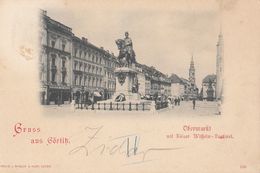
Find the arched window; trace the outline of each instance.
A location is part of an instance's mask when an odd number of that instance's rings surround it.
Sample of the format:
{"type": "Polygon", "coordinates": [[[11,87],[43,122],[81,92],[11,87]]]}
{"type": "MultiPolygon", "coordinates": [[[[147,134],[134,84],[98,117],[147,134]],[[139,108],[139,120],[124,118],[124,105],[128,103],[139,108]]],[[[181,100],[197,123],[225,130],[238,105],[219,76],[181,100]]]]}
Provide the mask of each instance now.
{"type": "Polygon", "coordinates": [[[94,87],[95,79],[93,76],[92,81],[92,87],[94,87]]]}

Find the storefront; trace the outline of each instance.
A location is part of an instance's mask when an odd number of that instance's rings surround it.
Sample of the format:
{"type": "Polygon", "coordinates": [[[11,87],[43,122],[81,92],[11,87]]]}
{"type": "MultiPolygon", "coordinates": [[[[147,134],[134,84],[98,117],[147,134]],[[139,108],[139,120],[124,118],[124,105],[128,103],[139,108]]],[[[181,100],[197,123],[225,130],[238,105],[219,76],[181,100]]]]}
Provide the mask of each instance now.
{"type": "Polygon", "coordinates": [[[52,104],[50,105],[59,104],[57,105],[62,104],[69,104],[71,101],[71,91],[70,87],[59,87],[55,86],[57,87],[48,87],[47,94],[47,104],[52,104]]]}

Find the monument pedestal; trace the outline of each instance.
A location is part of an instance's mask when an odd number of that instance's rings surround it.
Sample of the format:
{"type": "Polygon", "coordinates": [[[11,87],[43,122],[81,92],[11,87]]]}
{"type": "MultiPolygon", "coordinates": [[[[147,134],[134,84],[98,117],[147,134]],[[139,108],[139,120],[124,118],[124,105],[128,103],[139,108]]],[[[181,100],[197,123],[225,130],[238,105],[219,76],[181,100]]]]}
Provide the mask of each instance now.
{"type": "Polygon", "coordinates": [[[155,108],[151,101],[141,99],[141,95],[138,92],[138,84],[137,75],[138,71],[133,67],[122,67],[115,69],[116,81],[116,90],[112,98],[112,99],[101,101],[99,101],[100,104],[110,106],[105,109],[108,110],[116,110],[127,111],[125,110],[132,111],[141,111],[148,110],[153,111],[155,108]]]}
{"type": "Polygon", "coordinates": [[[138,94],[137,89],[136,92],[132,92],[135,88],[136,90],[135,82],[137,75],[138,72],[133,68],[125,67],[122,67],[115,69],[116,81],[116,89],[115,93],[113,97],[113,100],[117,100],[115,99],[120,95],[124,95],[125,97],[125,101],[130,102],[140,102],[141,98],[139,92],[138,94]]]}

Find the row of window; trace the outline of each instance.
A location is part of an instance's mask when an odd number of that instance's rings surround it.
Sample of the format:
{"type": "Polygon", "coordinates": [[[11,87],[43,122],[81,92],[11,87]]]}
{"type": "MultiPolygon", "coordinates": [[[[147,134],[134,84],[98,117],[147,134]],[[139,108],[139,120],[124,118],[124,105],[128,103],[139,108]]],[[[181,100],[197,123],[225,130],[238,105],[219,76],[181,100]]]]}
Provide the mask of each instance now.
{"type": "Polygon", "coordinates": [[[102,81],[104,81],[100,78],[90,77],[79,75],[75,75],[74,78],[74,85],[86,86],[93,87],[102,87],[102,81]]]}
{"type": "Polygon", "coordinates": [[[114,74],[110,72],[106,72],[105,70],[105,76],[106,76],[110,79],[115,78],[114,74]]]}
{"type": "Polygon", "coordinates": [[[83,72],[87,72],[100,75],[104,75],[108,77],[110,79],[114,78],[115,77],[113,72],[111,72],[104,70],[104,74],[103,72],[103,68],[101,67],[100,67],[86,63],[85,63],[78,61],[74,61],[74,70],[82,71],[83,72]]]}
{"type": "Polygon", "coordinates": [[[88,72],[90,73],[102,75],[102,67],[100,67],[86,63],[75,61],[74,62],[74,70],[80,70],[78,71],[88,72]]]}
{"type": "Polygon", "coordinates": [[[106,60],[105,57],[107,56],[103,55],[103,56],[100,54],[93,51],[85,50],[84,51],[80,50],[79,51],[76,47],[76,49],[74,49],[74,54],[73,54],[75,57],[91,61],[94,63],[100,64],[101,65],[105,65],[106,67],[113,68],[117,67],[117,64],[114,62],[110,60],[106,60]]]}
{"type": "Polygon", "coordinates": [[[98,78],[90,76],[75,75],[74,78],[74,85],[84,86],[93,87],[104,87],[110,89],[115,89],[116,85],[115,86],[115,82],[110,81],[109,80],[107,84],[105,81],[103,86],[102,84],[103,80],[102,78],[98,78]]]}
{"type": "Polygon", "coordinates": [[[63,51],[69,51],[69,47],[68,49],[67,46],[68,44],[64,41],[60,41],[52,39],[50,42],[50,47],[59,49],[63,51]]]}
{"type": "MultiPolygon", "coordinates": [[[[58,79],[57,71],[53,71],[55,70],[51,71],[50,76],[50,81],[52,82],[56,82],[67,83],[67,74],[65,73],[61,73],[60,79],[58,79]]],[[[45,76],[41,73],[40,72],[41,77],[43,77],[45,76]]]]}
{"type": "Polygon", "coordinates": [[[109,81],[108,82],[107,86],[105,82],[105,87],[111,90],[115,90],[116,86],[115,82],[109,81]]]}
{"type": "Polygon", "coordinates": [[[103,63],[102,58],[97,55],[98,54],[91,51],[84,51],[76,49],[74,49],[74,54],[73,54],[75,57],[88,60],[98,64],[102,64],[103,63]]]}

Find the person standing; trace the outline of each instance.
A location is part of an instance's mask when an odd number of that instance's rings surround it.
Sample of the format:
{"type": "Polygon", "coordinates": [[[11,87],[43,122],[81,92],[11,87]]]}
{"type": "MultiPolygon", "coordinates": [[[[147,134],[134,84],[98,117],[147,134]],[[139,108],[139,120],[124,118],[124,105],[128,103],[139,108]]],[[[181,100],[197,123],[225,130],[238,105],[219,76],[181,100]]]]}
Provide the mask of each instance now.
{"type": "Polygon", "coordinates": [[[192,102],[193,102],[193,109],[195,109],[196,103],[196,99],[194,98],[192,102]]]}

